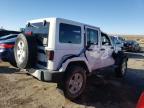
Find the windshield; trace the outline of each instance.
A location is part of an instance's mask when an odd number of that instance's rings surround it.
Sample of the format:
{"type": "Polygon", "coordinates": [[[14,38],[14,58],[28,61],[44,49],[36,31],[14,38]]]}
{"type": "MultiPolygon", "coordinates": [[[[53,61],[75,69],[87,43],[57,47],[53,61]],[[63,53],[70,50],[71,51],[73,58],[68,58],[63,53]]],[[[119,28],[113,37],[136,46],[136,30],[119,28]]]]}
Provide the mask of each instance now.
{"type": "Polygon", "coordinates": [[[41,36],[44,37],[48,37],[49,25],[49,23],[46,23],[45,25],[41,22],[39,23],[30,23],[26,26],[25,33],[27,32],[31,32],[35,35],[41,36]]]}

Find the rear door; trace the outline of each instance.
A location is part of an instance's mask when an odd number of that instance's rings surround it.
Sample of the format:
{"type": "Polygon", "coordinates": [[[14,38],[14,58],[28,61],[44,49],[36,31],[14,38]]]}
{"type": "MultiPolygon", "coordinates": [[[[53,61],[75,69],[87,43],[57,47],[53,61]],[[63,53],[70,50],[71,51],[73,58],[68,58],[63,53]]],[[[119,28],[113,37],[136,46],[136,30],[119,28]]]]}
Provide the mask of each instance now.
{"type": "Polygon", "coordinates": [[[102,53],[101,58],[101,68],[104,67],[106,67],[114,64],[114,60],[112,56],[113,50],[114,52],[114,46],[113,48],[112,41],[111,40],[107,34],[101,33],[101,50],[100,48],[101,52],[101,55],[102,53]]]}
{"type": "Polygon", "coordinates": [[[88,26],[85,27],[86,37],[86,42],[87,46],[89,46],[89,48],[87,48],[86,52],[86,56],[88,60],[88,62],[92,70],[98,69],[100,66],[100,61],[101,63],[100,57],[101,59],[100,55],[101,57],[100,50],[100,40],[99,42],[100,37],[98,36],[100,36],[100,32],[99,28],[92,27],[88,26]]]}

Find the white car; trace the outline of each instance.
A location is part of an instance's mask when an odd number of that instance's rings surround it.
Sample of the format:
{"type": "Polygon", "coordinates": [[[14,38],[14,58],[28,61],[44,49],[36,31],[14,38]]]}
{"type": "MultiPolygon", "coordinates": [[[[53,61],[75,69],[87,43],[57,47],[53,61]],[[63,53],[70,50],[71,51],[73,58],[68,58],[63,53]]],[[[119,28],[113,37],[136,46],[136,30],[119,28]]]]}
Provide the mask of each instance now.
{"type": "Polygon", "coordinates": [[[81,95],[86,85],[86,81],[87,75],[93,72],[98,69],[104,68],[115,65],[115,69],[118,76],[122,76],[125,74],[127,67],[127,58],[123,52],[114,53],[114,48],[111,39],[105,34],[101,32],[100,28],[93,26],[73,21],[60,18],[44,18],[46,19],[41,19],[29,21],[25,29],[25,33],[19,35],[16,40],[14,49],[16,62],[18,67],[22,69],[26,69],[28,71],[34,76],[40,80],[48,81],[53,80],[53,75],[63,73],[62,82],[63,80],[65,95],[70,99],[74,99],[81,95]]]}
{"type": "Polygon", "coordinates": [[[122,37],[114,35],[115,36],[109,36],[111,37],[113,41],[116,46],[121,48],[122,50],[124,46],[124,39],[122,37]]]}
{"type": "Polygon", "coordinates": [[[110,34],[110,37],[112,41],[112,43],[114,47],[116,54],[118,51],[122,51],[123,50],[123,46],[124,47],[122,42],[118,40],[118,37],[112,36],[110,34]]]}

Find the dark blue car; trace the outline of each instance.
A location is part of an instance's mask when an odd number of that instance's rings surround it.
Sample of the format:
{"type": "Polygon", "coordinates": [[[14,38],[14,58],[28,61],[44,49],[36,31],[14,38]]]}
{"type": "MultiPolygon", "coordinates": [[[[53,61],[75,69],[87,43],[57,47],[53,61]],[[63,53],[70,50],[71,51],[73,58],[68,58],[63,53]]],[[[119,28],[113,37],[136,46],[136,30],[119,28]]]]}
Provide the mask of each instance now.
{"type": "Polygon", "coordinates": [[[0,31],[0,59],[3,61],[9,62],[11,64],[15,66],[16,66],[14,55],[14,54],[13,50],[16,38],[18,36],[19,32],[9,31],[3,30],[5,31],[0,31]]]}

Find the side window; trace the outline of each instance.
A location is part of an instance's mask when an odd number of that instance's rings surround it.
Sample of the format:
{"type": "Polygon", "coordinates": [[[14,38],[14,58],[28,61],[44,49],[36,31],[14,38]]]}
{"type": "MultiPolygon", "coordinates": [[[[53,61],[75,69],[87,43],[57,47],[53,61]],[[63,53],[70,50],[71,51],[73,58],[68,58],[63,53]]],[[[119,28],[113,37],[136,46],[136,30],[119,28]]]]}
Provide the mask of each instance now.
{"type": "Polygon", "coordinates": [[[60,25],[59,34],[59,42],[64,43],[79,44],[81,43],[81,28],[82,27],[73,25],[61,23],[60,25]]]}
{"type": "Polygon", "coordinates": [[[102,33],[101,35],[102,45],[107,45],[105,46],[110,45],[111,45],[111,42],[107,35],[106,35],[102,33]]]}
{"type": "Polygon", "coordinates": [[[98,43],[98,31],[96,30],[91,29],[87,28],[87,44],[93,44],[97,45],[98,43]]]}

